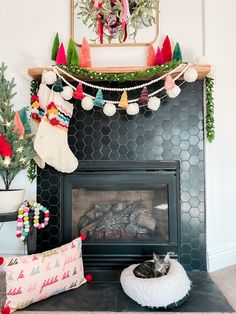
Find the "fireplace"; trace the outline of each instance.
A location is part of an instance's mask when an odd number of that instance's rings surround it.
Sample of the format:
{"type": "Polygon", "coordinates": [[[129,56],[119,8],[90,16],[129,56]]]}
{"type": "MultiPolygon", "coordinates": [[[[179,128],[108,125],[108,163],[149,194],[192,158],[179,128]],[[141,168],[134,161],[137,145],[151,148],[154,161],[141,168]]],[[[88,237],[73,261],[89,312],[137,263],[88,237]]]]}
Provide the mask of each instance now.
{"type": "MultiPolygon", "coordinates": [[[[83,245],[86,265],[99,264],[103,267],[128,263],[141,260],[151,256],[152,250],[162,255],[169,251],[174,253],[187,270],[206,270],[205,209],[204,135],[203,102],[203,81],[198,81],[194,83],[181,85],[182,93],[175,99],[165,99],[156,113],[147,108],[140,108],[140,114],[131,117],[121,110],[112,117],[105,116],[100,108],[96,108],[88,112],[82,110],[79,103],[75,104],[74,114],[69,127],[69,145],[80,162],[79,167],[76,172],[68,175],[59,173],[52,168],[38,169],[37,186],[37,200],[50,209],[51,217],[49,227],[38,233],[37,252],[56,247],[76,236],[85,228],[88,238],[83,245]],[[130,211],[131,220],[119,224],[119,230],[109,231],[109,223],[105,223],[108,216],[103,213],[109,209],[114,213],[122,209],[123,213],[130,211]],[[95,211],[98,217],[93,222],[87,218],[95,211]],[[122,180],[115,179],[121,171],[125,172],[122,180]],[[88,200],[83,208],[78,203],[87,198],[88,200]],[[135,214],[142,209],[146,215],[135,214]],[[159,179],[164,172],[165,182],[159,179]],[[156,181],[151,183],[152,172],[156,181]],[[101,249],[104,257],[98,255],[101,249]],[[136,232],[140,226],[142,232],[136,232]],[[109,176],[110,171],[116,175],[109,176]],[[140,176],[137,180],[136,171],[140,176]],[[138,186],[139,181],[142,186],[138,186]]],[[[161,86],[154,84],[150,89],[150,93],[161,86]]],[[[131,86],[127,83],[120,83],[120,87],[131,86]]],[[[116,83],[107,83],[111,88],[116,83]]],[[[106,95],[107,100],[113,96],[106,95]]]]}
{"type": "Polygon", "coordinates": [[[85,232],[87,236],[83,249],[85,266],[122,266],[137,261],[144,260],[151,257],[154,251],[164,255],[168,252],[178,258],[179,254],[179,185],[179,162],[133,162],[96,161],[81,163],[77,172],[72,174],[63,176],[63,222],[62,226],[63,244],[85,232]]]}

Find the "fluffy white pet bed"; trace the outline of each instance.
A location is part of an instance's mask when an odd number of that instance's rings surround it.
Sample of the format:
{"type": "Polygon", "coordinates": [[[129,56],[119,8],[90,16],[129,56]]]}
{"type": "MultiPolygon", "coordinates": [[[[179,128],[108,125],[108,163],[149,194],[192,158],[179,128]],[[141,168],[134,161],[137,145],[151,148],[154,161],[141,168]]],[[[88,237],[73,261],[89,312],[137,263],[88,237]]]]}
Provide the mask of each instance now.
{"type": "Polygon", "coordinates": [[[131,298],[142,306],[155,307],[155,308],[172,306],[176,305],[176,306],[180,305],[180,301],[185,300],[191,288],[191,283],[183,267],[175,260],[171,259],[171,265],[168,274],[164,276],[157,278],[152,278],[148,279],[138,278],[134,275],[133,271],[138,264],[134,264],[130,266],[122,271],[120,280],[123,289],[126,294],[131,298]]]}

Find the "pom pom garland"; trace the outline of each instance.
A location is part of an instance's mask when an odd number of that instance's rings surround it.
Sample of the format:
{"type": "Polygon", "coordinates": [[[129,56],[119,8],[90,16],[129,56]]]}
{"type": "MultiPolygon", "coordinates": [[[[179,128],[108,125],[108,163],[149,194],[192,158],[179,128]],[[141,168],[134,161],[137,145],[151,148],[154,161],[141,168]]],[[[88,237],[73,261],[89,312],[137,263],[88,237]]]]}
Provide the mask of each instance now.
{"type": "Polygon", "coordinates": [[[82,241],[86,240],[87,236],[86,234],[81,234],[80,238],[81,238],[82,241]]]}
{"type": "Polygon", "coordinates": [[[92,98],[88,96],[87,96],[83,98],[81,104],[82,108],[87,111],[91,110],[94,106],[94,103],[92,98]]]}
{"type": "Polygon", "coordinates": [[[174,88],[176,86],[171,75],[169,73],[166,77],[165,82],[165,90],[169,90],[174,88]]]}
{"type": "Polygon", "coordinates": [[[141,92],[139,99],[139,104],[143,105],[147,105],[149,100],[148,90],[146,86],[145,86],[141,92]]]}
{"type": "Polygon", "coordinates": [[[116,111],[116,106],[113,104],[108,102],[104,105],[103,109],[103,113],[108,116],[110,117],[114,115],[115,115],[116,111]]]}
{"type": "Polygon", "coordinates": [[[127,91],[124,91],[119,102],[118,107],[121,108],[127,109],[128,105],[128,98],[127,91]]]}
{"type": "Polygon", "coordinates": [[[103,107],[104,103],[104,101],[102,91],[103,90],[99,89],[96,95],[94,102],[95,105],[99,107],[103,107]]]}
{"type": "Polygon", "coordinates": [[[92,281],[93,280],[93,276],[91,274],[87,274],[85,277],[88,283],[92,281]]]}
{"type": "Polygon", "coordinates": [[[147,107],[152,110],[155,111],[157,111],[159,109],[161,102],[161,100],[157,97],[153,96],[155,97],[151,97],[149,100],[147,107]]]}
{"type": "Polygon", "coordinates": [[[128,115],[135,115],[139,113],[139,107],[138,103],[130,103],[127,108],[126,111],[128,115]]]}
{"type": "Polygon", "coordinates": [[[85,97],[83,91],[83,87],[81,83],[79,83],[74,93],[73,97],[76,99],[81,100],[85,97]]]}
{"type": "Polygon", "coordinates": [[[61,95],[65,100],[69,101],[68,100],[72,99],[74,92],[74,90],[69,86],[65,86],[63,89],[62,93],[61,91],[61,95]]]}
{"type": "Polygon", "coordinates": [[[58,92],[63,92],[63,88],[62,79],[60,78],[58,78],[53,87],[53,91],[58,92]]]}
{"type": "Polygon", "coordinates": [[[166,91],[167,95],[171,98],[175,98],[180,94],[181,90],[179,86],[175,85],[175,87],[166,91]]]}
{"type": "Polygon", "coordinates": [[[44,71],[42,75],[42,82],[48,85],[52,85],[56,82],[57,78],[56,73],[53,71],[44,71]]]}
{"type": "Polygon", "coordinates": [[[195,82],[197,80],[198,76],[198,72],[193,68],[189,68],[184,74],[184,80],[190,83],[193,82],[195,82]]]}
{"type": "Polygon", "coordinates": [[[4,258],[2,257],[0,257],[0,265],[3,265],[4,261],[4,258]]]}

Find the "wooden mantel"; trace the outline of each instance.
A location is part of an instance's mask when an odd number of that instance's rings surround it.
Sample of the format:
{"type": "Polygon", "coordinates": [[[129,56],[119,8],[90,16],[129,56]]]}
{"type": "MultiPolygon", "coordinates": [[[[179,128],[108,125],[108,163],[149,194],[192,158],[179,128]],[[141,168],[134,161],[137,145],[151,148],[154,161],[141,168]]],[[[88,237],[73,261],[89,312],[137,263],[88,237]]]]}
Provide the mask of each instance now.
{"type": "MultiPolygon", "coordinates": [[[[88,70],[90,70],[94,72],[103,73],[110,73],[114,74],[123,73],[128,73],[140,71],[144,71],[148,69],[148,67],[99,67],[95,68],[88,68],[88,70]]],[[[203,80],[208,74],[211,70],[211,65],[203,64],[205,65],[198,64],[194,64],[193,67],[197,70],[198,74],[198,80],[203,80]]],[[[28,74],[35,80],[40,80],[44,68],[29,68],[28,70],[28,74]]],[[[184,64],[183,66],[178,68],[172,75],[174,77],[180,73],[184,68],[184,64]]],[[[86,80],[90,79],[86,78],[73,74],[75,77],[86,80]]],[[[65,76],[69,81],[70,79],[61,73],[64,77],[65,76]]],[[[183,77],[179,78],[183,80],[183,77]]],[[[158,76],[154,76],[154,78],[156,77],[158,76]]]]}

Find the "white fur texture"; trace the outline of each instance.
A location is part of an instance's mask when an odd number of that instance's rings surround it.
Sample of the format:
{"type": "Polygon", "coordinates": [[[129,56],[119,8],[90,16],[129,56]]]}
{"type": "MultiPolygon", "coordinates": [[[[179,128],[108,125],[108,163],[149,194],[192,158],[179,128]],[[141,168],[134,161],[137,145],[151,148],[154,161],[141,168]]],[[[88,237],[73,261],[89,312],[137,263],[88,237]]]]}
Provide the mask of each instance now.
{"type": "Polygon", "coordinates": [[[136,103],[130,103],[127,108],[126,111],[128,115],[135,115],[139,113],[139,105],[136,103]]]}
{"type": "Polygon", "coordinates": [[[133,270],[138,264],[132,265],[122,271],[120,280],[123,289],[126,294],[132,299],[138,303],[143,306],[153,307],[157,308],[162,307],[166,307],[171,304],[179,301],[183,299],[189,292],[191,288],[191,283],[182,265],[175,260],[171,259],[171,266],[167,275],[157,278],[146,279],[138,278],[134,275],[133,270]]]}
{"type": "Polygon", "coordinates": [[[153,96],[155,97],[151,97],[149,100],[147,107],[152,110],[155,111],[157,111],[159,109],[161,102],[161,100],[157,97],[153,96]]]}
{"type": "Polygon", "coordinates": [[[198,76],[198,72],[193,68],[189,68],[184,74],[184,80],[190,83],[195,82],[197,80],[198,76]]]}
{"type": "Polygon", "coordinates": [[[81,105],[83,109],[88,111],[92,109],[94,107],[94,103],[92,98],[87,96],[83,98],[81,102],[81,105]]]}
{"type": "Polygon", "coordinates": [[[63,89],[62,93],[61,91],[61,95],[65,100],[69,100],[72,99],[74,93],[73,89],[69,86],[65,86],[63,89]]]}
{"type": "Polygon", "coordinates": [[[179,95],[181,91],[180,87],[176,85],[175,87],[166,91],[167,95],[171,98],[175,98],[179,95]]]}
{"type": "Polygon", "coordinates": [[[108,116],[111,117],[111,116],[115,115],[116,111],[116,106],[113,104],[108,102],[108,103],[105,104],[103,108],[103,113],[108,116]]]}

